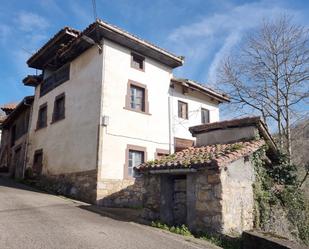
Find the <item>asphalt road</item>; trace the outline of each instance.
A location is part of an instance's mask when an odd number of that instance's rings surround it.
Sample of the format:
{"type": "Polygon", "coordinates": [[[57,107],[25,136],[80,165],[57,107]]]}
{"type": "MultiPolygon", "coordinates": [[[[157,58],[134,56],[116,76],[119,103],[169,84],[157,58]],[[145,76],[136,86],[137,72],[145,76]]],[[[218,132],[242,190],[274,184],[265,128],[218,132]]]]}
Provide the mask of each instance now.
{"type": "Polygon", "coordinates": [[[126,222],[112,219],[100,214],[85,210],[86,204],[44,193],[38,192],[28,187],[0,177],[0,249],[90,249],[95,248],[114,249],[140,249],[144,248],[151,249],[162,249],[166,248],[170,249],[213,248],[203,245],[187,241],[185,237],[179,236],[164,232],[158,229],[130,222],[126,222]]]}

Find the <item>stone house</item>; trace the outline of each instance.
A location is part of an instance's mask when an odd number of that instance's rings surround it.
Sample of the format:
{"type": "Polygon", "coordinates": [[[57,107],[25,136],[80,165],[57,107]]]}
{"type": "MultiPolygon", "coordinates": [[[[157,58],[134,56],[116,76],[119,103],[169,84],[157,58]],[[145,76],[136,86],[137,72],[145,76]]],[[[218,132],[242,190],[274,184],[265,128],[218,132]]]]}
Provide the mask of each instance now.
{"type": "Polygon", "coordinates": [[[23,99],[18,105],[6,105],[1,108],[6,114],[5,119],[2,121],[1,126],[2,136],[0,148],[0,171],[9,173],[10,176],[17,178],[24,178],[24,172],[26,159],[27,143],[27,139],[32,105],[34,97],[32,96],[28,96],[23,99]]]}
{"type": "Polygon", "coordinates": [[[192,135],[196,137],[196,146],[188,148],[158,160],[147,162],[135,168],[144,180],[143,197],[143,217],[149,220],[158,220],[171,225],[187,224],[192,231],[204,231],[215,232],[232,235],[239,234],[243,231],[252,229],[254,218],[254,203],[253,184],[255,180],[254,166],[251,160],[254,153],[266,144],[268,157],[264,160],[271,160],[276,154],[276,147],[264,124],[259,117],[253,117],[205,124],[196,126],[190,128],[192,135]]]}
{"type": "Polygon", "coordinates": [[[171,53],[106,22],[98,20],[82,31],[66,27],[60,30],[27,61],[28,66],[42,71],[41,75],[29,75],[23,80],[24,84],[34,88],[34,97],[29,128],[25,165],[42,183],[56,191],[89,202],[111,206],[140,206],[142,202],[142,179],[134,175],[133,167],[147,161],[155,159],[193,145],[196,141],[187,128],[203,123],[219,121],[219,104],[230,101],[227,96],[190,80],[173,77],[173,70],[183,65],[184,59],[171,53]]]}

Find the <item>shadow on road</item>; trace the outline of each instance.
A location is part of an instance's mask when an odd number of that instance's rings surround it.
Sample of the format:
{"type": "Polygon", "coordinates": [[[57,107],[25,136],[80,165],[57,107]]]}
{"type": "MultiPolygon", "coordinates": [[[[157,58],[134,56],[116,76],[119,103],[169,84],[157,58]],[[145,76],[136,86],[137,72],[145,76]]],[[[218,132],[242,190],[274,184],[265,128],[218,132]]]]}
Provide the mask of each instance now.
{"type": "Polygon", "coordinates": [[[102,216],[125,222],[132,222],[149,225],[150,223],[147,221],[141,218],[141,209],[121,208],[110,208],[93,205],[81,205],[77,207],[79,208],[96,213],[101,215],[102,216]]]}

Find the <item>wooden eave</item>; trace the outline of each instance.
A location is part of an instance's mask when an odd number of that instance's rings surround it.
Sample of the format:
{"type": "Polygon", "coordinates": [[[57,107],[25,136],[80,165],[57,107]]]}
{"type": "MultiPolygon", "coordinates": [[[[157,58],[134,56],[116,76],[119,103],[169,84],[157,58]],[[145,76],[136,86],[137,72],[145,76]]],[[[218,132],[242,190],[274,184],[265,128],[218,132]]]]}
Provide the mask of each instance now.
{"type": "Polygon", "coordinates": [[[220,103],[225,103],[230,102],[230,100],[228,96],[224,94],[221,94],[215,91],[199,85],[199,84],[191,82],[192,81],[186,80],[172,79],[171,82],[172,84],[175,83],[180,85],[185,88],[193,90],[201,93],[219,102],[220,103]]]}
{"type": "Polygon", "coordinates": [[[47,67],[50,60],[50,58],[54,58],[55,55],[60,48],[78,36],[79,32],[79,31],[69,28],[66,27],[61,30],[52,38],[39,50],[32,56],[29,58],[27,62],[28,66],[34,68],[39,69],[43,69],[47,67]]]}

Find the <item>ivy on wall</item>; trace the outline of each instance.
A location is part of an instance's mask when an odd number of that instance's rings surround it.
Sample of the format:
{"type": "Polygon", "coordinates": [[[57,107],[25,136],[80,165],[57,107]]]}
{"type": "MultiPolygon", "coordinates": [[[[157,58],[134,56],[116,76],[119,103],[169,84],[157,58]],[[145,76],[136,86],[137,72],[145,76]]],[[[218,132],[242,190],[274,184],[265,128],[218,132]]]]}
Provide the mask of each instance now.
{"type": "Polygon", "coordinates": [[[287,218],[297,232],[298,233],[293,234],[296,238],[302,240],[305,244],[309,244],[309,205],[306,201],[302,190],[298,188],[299,185],[297,180],[296,173],[297,168],[289,163],[286,156],[283,154],[279,155],[279,160],[270,166],[265,165],[266,150],[266,146],[253,153],[252,162],[255,168],[256,176],[256,180],[253,187],[254,188],[255,206],[255,219],[254,223],[255,227],[264,230],[267,223],[270,219],[272,208],[278,208],[278,205],[285,213],[287,218]]]}

